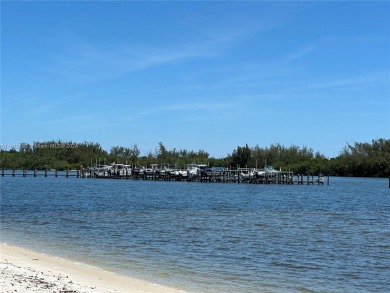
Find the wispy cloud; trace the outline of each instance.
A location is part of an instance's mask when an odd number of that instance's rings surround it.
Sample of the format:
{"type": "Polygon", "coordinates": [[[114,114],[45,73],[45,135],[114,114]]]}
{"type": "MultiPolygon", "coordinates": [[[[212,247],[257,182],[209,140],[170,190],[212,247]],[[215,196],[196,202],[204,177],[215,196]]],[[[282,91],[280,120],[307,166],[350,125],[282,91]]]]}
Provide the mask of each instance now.
{"type": "Polygon", "coordinates": [[[108,129],[119,125],[117,124],[121,122],[113,122],[113,121],[101,116],[91,115],[65,115],[58,118],[42,120],[36,123],[39,126],[56,130],[61,129],[61,131],[69,132],[83,132],[91,130],[99,130],[108,129]]]}
{"type": "Polygon", "coordinates": [[[37,123],[40,125],[57,125],[62,124],[60,125],[72,123],[87,122],[96,119],[92,116],[88,115],[82,115],[80,116],[71,116],[60,118],[49,120],[41,121],[37,123]]]}
{"type": "Polygon", "coordinates": [[[207,102],[200,102],[198,103],[174,104],[161,107],[161,110],[166,111],[164,110],[173,111],[180,111],[184,110],[189,111],[219,111],[227,109],[232,107],[232,105],[228,103],[207,102]]]}
{"type": "Polygon", "coordinates": [[[359,90],[379,87],[384,86],[388,86],[390,82],[390,72],[387,70],[383,71],[376,72],[369,74],[357,76],[353,76],[341,78],[335,78],[314,83],[312,83],[309,87],[313,89],[338,89],[359,90]]]}
{"type": "Polygon", "coordinates": [[[29,115],[35,116],[42,115],[46,115],[50,114],[57,115],[60,108],[72,102],[76,101],[82,96],[78,94],[74,94],[71,96],[66,95],[57,97],[50,97],[50,99],[45,99],[38,97],[31,99],[31,102],[27,101],[27,103],[30,103],[26,112],[29,115]]]}
{"type": "Polygon", "coordinates": [[[314,44],[309,44],[302,47],[297,50],[290,53],[286,55],[287,56],[283,59],[288,62],[292,62],[302,58],[304,57],[314,50],[316,46],[314,44]]]}
{"type": "Polygon", "coordinates": [[[148,108],[147,110],[138,112],[140,116],[146,116],[160,114],[165,114],[170,115],[176,113],[192,113],[199,114],[207,112],[207,113],[214,112],[218,112],[227,111],[236,108],[236,104],[228,101],[223,103],[219,102],[205,101],[207,102],[183,103],[178,103],[166,105],[158,106],[160,107],[148,108]]]}
{"type": "Polygon", "coordinates": [[[53,65],[49,68],[66,78],[74,81],[91,82],[113,78],[131,72],[145,69],[156,66],[177,62],[182,62],[196,58],[215,57],[222,55],[229,46],[244,36],[253,32],[236,30],[238,31],[227,32],[219,34],[212,34],[204,35],[195,39],[179,42],[166,47],[137,44],[126,44],[104,47],[82,39],[77,36],[68,33],[64,40],[55,42],[57,46],[56,54],[51,55],[53,65]]]}
{"type": "Polygon", "coordinates": [[[333,94],[340,93],[349,93],[348,97],[353,93],[359,96],[372,90],[375,89],[387,87],[387,91],[389,90],[390,76],[390,72],[386,70],[376,72],[368,73],[364,75],[355,75],[343,76],[328,78],[313,77],[306,80],[300,80],[280,82],[279,86],[274,86],[274,93],[287,98],[295,97],[302,98],[333,94]]]}

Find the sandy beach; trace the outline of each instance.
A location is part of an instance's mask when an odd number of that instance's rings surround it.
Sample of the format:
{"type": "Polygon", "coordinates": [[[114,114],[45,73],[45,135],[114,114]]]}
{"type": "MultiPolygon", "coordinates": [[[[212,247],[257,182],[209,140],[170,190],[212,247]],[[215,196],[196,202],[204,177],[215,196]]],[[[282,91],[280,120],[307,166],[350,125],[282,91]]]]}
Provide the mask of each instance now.
{"type": "Polygon", "coordinates": [[[138,292],[167,293],[184,292],[175,289],[162,286],[123,276],[92,266],[67,260],[2,243],[0,247],[0,292],[4,293],[19,292],[53,292],[64,293],[99,292],[138,292]]]}

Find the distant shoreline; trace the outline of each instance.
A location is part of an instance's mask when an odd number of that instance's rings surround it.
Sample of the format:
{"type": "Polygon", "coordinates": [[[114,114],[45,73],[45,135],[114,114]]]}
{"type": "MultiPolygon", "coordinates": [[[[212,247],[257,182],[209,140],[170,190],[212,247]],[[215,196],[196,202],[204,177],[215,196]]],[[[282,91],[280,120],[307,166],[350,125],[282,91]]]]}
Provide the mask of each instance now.
{"type": "Polygon", "coordinates": [[[70,141],[50,141],[36,142],[32,144],[24,143],[17,145],[6,144],[0,145],[0,169],[43,170],[80,170],[104,165],[123,164],[139,168],[143,167],[147,168],[157,164],[180,169],[184,168],[188,164],[204,164],[210,167],[225,167],[231,170],[241,168],[263,168],[271,166],[277,170],[287,170],[297,174],[322,174],[332,176],[365,177],[370,178],[388,178],[390,174],[390,164],[389,160],[390,148],[390,139],[378,138],[368,142],[349,144],[340,151],[337,157],[328,157],[305,146],[300,147],[295,145],[285,146],[278,143],[263,147],[258,145],[251,147],[247,144],[238,147],[225,156],[217,158],[212,156],[205,150],[198,151],[174,149],[170,150],[160,142],[155,152],[150,152],[145,155],[141,155],[141,151],[136,144],[132,147],[112,147],[109,152],[103,149],[99,143],[78,143],[70,141]]]}
{"type": "Polygon", "coordinates": [[[0,291],[5,293],[18,292],[51,292],[55,291],[64,292],[137,292],[164,293],[172,293],[185,292],[180,290],[163,286],[124,276],[82,263],[75,262],[57,257],[48,255],[1,242],[0,247],[0,291]]]}

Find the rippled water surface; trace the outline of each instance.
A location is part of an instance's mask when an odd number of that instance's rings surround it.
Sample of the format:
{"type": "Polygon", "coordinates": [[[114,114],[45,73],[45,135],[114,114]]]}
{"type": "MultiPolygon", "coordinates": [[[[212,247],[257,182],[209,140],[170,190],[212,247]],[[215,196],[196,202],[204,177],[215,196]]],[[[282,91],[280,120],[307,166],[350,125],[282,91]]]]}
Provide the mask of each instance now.
{"type": "Polygon", "coordinates": [[[390,193],[387,179],[330,178],[330,186],[301,186],[173,182],[42,177],[14,177],[6,176],[1,179],[1,236],[3,241],[95,265],[128,275],[184,289],[191,292],[384,292],[390,288],[390,193]]]}

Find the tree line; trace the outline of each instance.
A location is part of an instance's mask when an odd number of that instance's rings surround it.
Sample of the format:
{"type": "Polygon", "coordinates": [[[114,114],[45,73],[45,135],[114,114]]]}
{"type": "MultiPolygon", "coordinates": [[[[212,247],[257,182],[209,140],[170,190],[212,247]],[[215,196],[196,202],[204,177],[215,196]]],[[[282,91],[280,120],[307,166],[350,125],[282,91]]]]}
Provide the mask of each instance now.
{"type": "Polygon", "coordinates": [[[35,169],[39,170],[48,169],[68,170],[84,168],[84,167],[115,163],[143,166],[150,166],[151,164],[168,165],[172,167],[183,168],[189,163],[206,164],[213,166],[227,167],[231,169],[242,168],[260,168],[271,165],[276,169],[289,170],[297,174],[328,174],[334,176],[379,177],[390,177],[390,139],[381,138],[370,142],[347,144],[336,158],[327,158],[319,152],[314,152],[311,148],[292,145],[288,147],[278,144],[272,144],[267,147],[261,147],[257,144],[255,147],[239,146],[224,158],[213,158],[204,150],[195,151],[191,150],[180,150],[175,148],[168,150],[161,141],[154,151],[148,152],[146,156],[140,156],[140,150],[136,144],[130,147],[115,146],[111,147],[110,152],[105,151],[98,143],[91,142],[55,141],[36,142],[32,144],[22,143],[18,149],[0,150],[0,168],[9,169],[35,169]]]}

